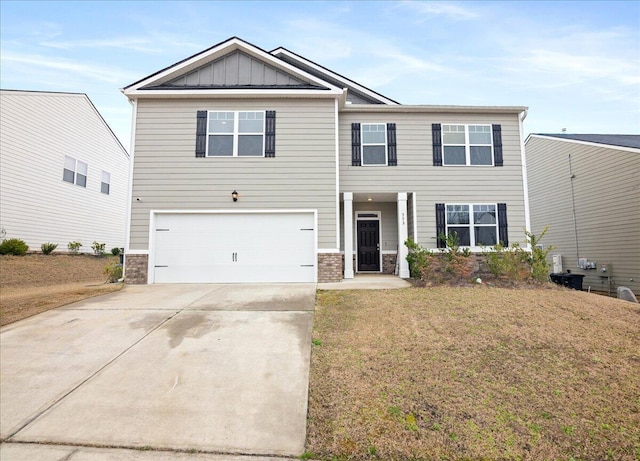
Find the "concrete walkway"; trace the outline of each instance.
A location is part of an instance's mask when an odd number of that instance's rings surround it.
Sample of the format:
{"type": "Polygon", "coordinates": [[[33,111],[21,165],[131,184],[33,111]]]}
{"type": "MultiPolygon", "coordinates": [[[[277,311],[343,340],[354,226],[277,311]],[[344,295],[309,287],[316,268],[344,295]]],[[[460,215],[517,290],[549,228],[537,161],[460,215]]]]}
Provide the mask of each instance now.
{"type": "Polygon", "coordinates": [[[352,279],[345,279],[339,282],[331,283],[318,283],[317,287],[320,290],[342,290],[365,289],[384,289],[407,288],[412,287],[409,282],[394,275],[382,274],[358,274],[352,279]]]}
{"type": "MultiPolygon", "coordinates": [[[[12,324],[0,330],[0,435],[4,443],[0,447],[0,458],[20,460],[45,459],[184,459],[170,451],[158,451],[148,458],[145,451],[130,450],[125,458],[91,446],[272,456],[298,456],[304,451],[311,334],[315,289],[313,284],[281,285],[169,285],[129,286],[120,292],[80,302],[12,324]]],[[[190,459],[217,459],[185,454],[190,459]]]]}

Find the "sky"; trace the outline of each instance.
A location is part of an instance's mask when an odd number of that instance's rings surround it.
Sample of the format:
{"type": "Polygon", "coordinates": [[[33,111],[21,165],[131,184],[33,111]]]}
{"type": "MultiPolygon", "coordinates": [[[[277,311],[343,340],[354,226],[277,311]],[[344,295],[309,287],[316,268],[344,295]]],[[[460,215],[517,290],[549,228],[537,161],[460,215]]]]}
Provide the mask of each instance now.
{"type": "Polygon", "coordinates": [[[0,89],[53,91],[86,93],[126,148],[130,148],[131,106],[119,89],[235,35],[267,51],[282,46],[403,104],[529,106],[524,133],[558,133],[565,127],[568,133],[640,134],[640,1],[540,1],[488,2],[408,1],[250,2],[92,1],[79,2],[1,0],[0,5],[0,89]]]}

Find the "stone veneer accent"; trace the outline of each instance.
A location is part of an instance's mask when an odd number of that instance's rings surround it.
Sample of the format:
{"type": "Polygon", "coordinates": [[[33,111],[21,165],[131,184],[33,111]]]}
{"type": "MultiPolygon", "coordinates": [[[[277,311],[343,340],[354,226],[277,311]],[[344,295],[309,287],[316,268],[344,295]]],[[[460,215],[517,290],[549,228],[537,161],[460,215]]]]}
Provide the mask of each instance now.
{"type": "Polygon", "coordinates": [[[337,282],[341,281],[343,277],[342,264],[342,254],[338,253],[318,253],[318,283],[333,282],[337,282]]]}
{"type": "Polygon", "coordinates": [[[385,274],[394,274],[396,265],[397,254],[383,254],[382,257],[383,270],[381,271],[385,274]]]}
{"type": "Polygon", "coordinates": [[[148,255],[142,254],[125,254],[125,283],[130,284],[147,284],[148,264],[148,255]]]}

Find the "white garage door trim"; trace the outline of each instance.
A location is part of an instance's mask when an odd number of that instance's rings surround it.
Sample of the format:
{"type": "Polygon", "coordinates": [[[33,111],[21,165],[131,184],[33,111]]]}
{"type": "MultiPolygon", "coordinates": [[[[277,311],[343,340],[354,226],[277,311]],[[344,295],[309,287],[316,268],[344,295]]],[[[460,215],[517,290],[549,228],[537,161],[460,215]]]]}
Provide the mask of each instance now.
{"type": "Polygon", "coordinates": [[[313,251],[315,256],[316,268],[313,283],[317,283],[317,266],[318,244],[318,223],[317,210],[311,209],[266,209],[256,210],[250,209],[228,210],[151,210],[150,209],[149,232],[148,273],[147,278],[149,284],[155,283],[155,278],[156,230],[157,215],[170,214],[182,214],[186,215],[207,214],[232,215],[235,214],[312,214],[314,226],[313,233],[313,251]]]}

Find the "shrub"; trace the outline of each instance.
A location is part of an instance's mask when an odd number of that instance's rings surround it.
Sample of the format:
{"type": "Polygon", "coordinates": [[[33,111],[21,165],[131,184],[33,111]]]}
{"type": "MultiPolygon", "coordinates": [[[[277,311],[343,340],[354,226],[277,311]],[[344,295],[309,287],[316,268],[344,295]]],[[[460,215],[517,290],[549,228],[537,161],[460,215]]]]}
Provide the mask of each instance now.
{"type": "Polygon", "coordinates": [[[22,256],[26,254],[29,248],[27,244],[23,240],[15,238],[5,239],[0,244],[0,255],[11,255],[22,256]]]}
{"type": "Polygon", "coordinates": [[[432,255],[430,251],[420,246],[410,237],[405,243],[408,249],[408,254],[406,258],[409,266],[410,274],[412,278],[420,279],[424,270],[428,270],[432,262],[432,255]]]}
{"type": "Polygon", "coordinates": [[[50,243],[52,242],[46,242],[48,243],[43,243],[41,246],[41,250],[43,254],[48,255],[50,254],[57,248],[58,244],[50,243]]]}
{"type": "Polygon", "coordinates": [[[106,266],[103,272],[107,277],[107,282],[112,283],[118,282],[123,276],[123,268],[121,264],[113,263],[107,266],[106,266]]]}
{"type": "Polygon", "coordinates": [[[69,242],[67,246],[69,251],[73,254],[77,254],[79,253],[79,249],[82,247],[82,243],[77,241],[71,241],[73,242],[69,242]]]}
{"type": "Polygon", "coordinates": [[[115,247],[111,249],[111,254],[114,256],[119,256],[121,252],[121,251],[119,247],[115,247]]]}
{"type": "Polygon", "coordinates": [[[426,283],[431,282],[438,283],[455,282],[468,279],[473,271],[470,249],[460,249],[459,238],[455,232],[447,236],[441,234],[438,238],[445,242],[446,249],[442,252],[433,251],[423,248],[411,239],[408,239],[405,243],[409,251],[408,252],[407,260],[409,264],[411,276],[420,280],[426,283]]]}
{"type": "Polygon", "coordinates": [[[100,256],[101,256],[105,254],[105,248],[106,244],[104,243],[100,243],[96,241],[95,240],[92,244],[91,248],[93,249],[95,255],[100,256]]]}
{"type": "Polygon", "coordinates": [[[518,243],[511,244],[511,247],[505,247],[501,244],[494,245],[490,251],[484,251],[485,263],[488,270],[497,278],[504,278],[516,281],[523,281],[532,280],[540,282],[544,282],[548,279],[549,269],[549,265],[546,258],[548,254],[555,247],[549,246],[544,250],[537,247],[542,238],[548,230],[548,225],[538,237],[530,232],[525,230],[526,242],[531,248],[530,252],[520,247],[518,243]]]}

